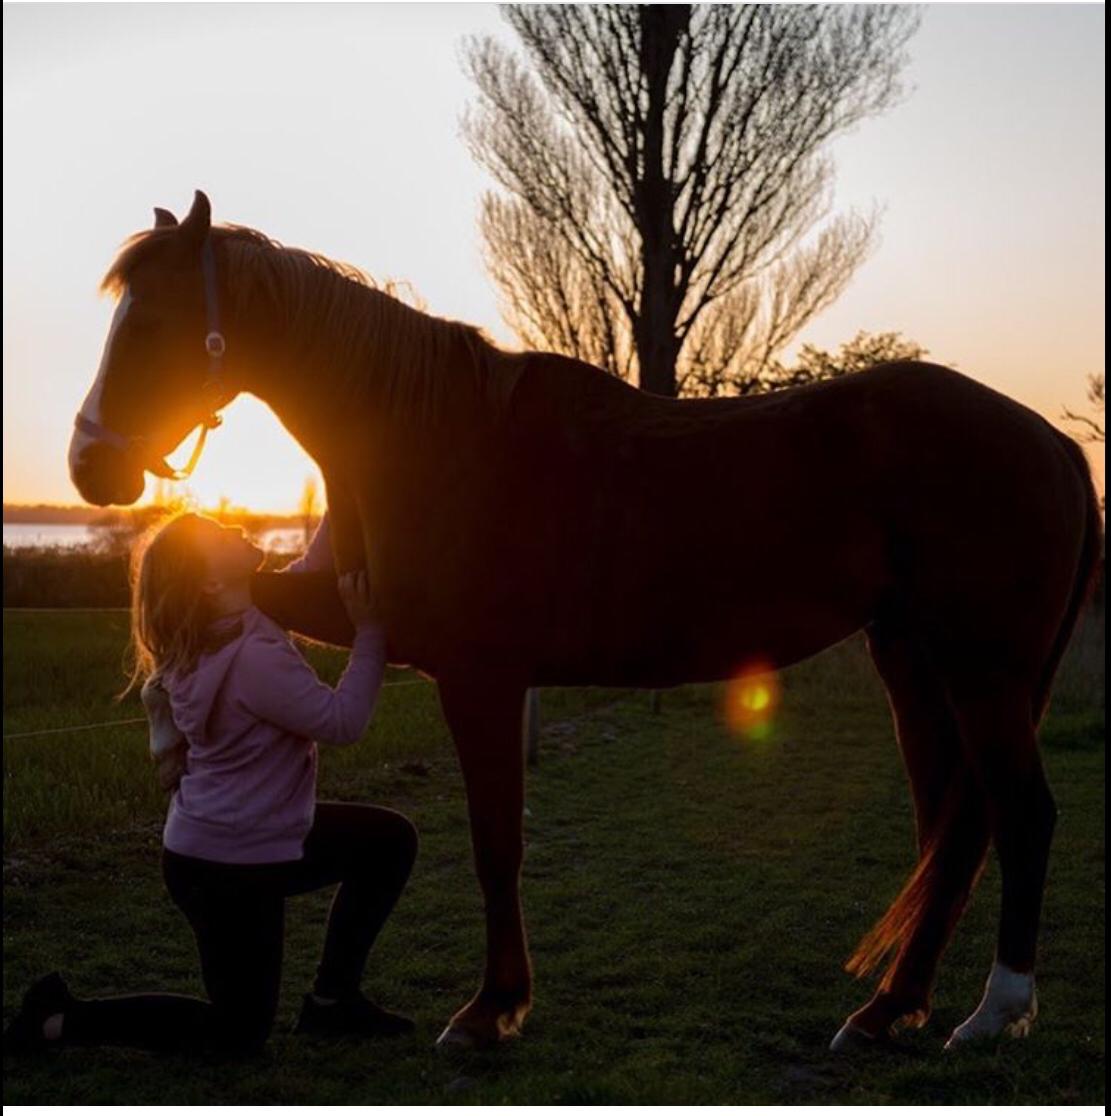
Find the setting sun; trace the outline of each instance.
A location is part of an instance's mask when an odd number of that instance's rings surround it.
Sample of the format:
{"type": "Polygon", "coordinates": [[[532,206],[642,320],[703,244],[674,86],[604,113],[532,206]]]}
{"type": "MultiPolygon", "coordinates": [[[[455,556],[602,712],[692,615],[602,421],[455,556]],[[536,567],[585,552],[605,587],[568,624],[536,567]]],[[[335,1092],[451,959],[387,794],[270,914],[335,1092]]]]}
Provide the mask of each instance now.
{"type": "MultiPolygon", "coordinates": [[[[164,488],[166,496],[186,498],[205,508],[217,507],[223,499],[255,511],[290,513],[297,510],[307,477],[315,477],[320,491],[322,484],[317,466],[284,429],[271,410],[253,397],[241,396],[223,410],[223,424],[210,434],[195,471],[187,481],[167,484],[164,488]]],[[[171,463],[176,465],[186,460],[196,438],[195,432],[171,456],[171,463]]],[[[156,479],[149,476],[143,502],[155,499],[156,479]]]]}

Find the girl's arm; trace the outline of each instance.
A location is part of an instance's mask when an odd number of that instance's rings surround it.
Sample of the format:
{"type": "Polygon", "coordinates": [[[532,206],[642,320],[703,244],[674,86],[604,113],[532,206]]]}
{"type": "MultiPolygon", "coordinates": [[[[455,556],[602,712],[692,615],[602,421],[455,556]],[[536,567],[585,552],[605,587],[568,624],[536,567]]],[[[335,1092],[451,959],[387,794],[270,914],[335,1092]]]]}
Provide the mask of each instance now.
{"type": "Polygon", "coordinates": [[[346,572],[363,568],[365,557],[361,525],[355,501],[347,488],[335,480],[325,477],[325,486],[327,501],[326,510],[304,555],[285,567],[281,572],[295,573],[331,570],[346,572]]]}
{"type": "Polygon", "coordinates": [[[329,513],[326,510],[303,556],[284,566],[280,573],[297,573],[331,571],[333,567],[329,513]]]}
{"type": "Polygon", "coordinates": [[[251,593],[255,604],[282,627],[312,638],[340,646],[351,646],[355,634],[336,589],[334,572],[361,569],[366,562],[357,508],[347,489],[326,474],[327,511],[305,555],[280,572],[255,573],[251,579],[251,593]],[[290,573],[301,576],[286,577],[290,573]]]}
{"type": "Polygon", "coordinates": [[[349,661],[342,677],[334,690],[322,682],[290,640],[276,635],[253,640],[239,661],[239,692],[244,705],[258,717],[299,736],[315,740],[322,744],[343,745],[357,742],[369,725],[385,671],[385,637],[382,625],[362,624],[356,630],[349,661]]]}

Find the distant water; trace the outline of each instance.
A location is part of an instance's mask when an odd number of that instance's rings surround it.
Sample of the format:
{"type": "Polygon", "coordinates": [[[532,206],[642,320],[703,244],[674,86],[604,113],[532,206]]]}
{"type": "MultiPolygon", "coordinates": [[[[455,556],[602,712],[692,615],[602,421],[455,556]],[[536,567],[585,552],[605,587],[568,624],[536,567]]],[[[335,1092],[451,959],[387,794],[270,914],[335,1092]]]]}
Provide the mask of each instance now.
{"type": "MultiPolygon", "coordinates": [[[[99,531],[83,524],[3,523],[3,546],[13,548],[40,547],[53,547],[72,549],[90,546],[98,540],[99,531]]],[[[281,553],[295,553],[301,551],[304,545],[304,533],[299,527],[286,527],[269,529],[260,535],[259,544],[266,550],[281,553]]]]}
{"type": "Polygon", "coordinates": [[[3,523],[3,545],[10,548],[51,546],[69,549],[86,546],[93,542],[95,537],[86,525],[73,524],[3,523]]]}

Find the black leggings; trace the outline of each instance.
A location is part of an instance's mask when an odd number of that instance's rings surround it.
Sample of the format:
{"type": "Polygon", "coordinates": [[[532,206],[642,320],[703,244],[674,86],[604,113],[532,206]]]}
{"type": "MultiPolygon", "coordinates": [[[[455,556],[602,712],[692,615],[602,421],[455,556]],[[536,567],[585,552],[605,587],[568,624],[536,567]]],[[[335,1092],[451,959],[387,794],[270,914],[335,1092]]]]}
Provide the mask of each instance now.
{"type": "Polygon", "coordinates": [[[77,1001],[64,1013],[63,1041],[127,1045],[152,1049],[203,1048],[234,1053],[256,1050],[266,1041],[276,1016],[283,951],[285,898],[339,883],[329,914],[323,953],[313,990],[321,996],[336,997],[357,991],[370,948],[407,882],[416,854],[418,834],[410,821],[398,812],[376,806],[319,802],[301,860],[257,865],[232,865],[198,859],[163,850],[163,874],[170,896],[188,919],[196,936],[208,1001],[183,995],[149,994],[77,1001]]]}

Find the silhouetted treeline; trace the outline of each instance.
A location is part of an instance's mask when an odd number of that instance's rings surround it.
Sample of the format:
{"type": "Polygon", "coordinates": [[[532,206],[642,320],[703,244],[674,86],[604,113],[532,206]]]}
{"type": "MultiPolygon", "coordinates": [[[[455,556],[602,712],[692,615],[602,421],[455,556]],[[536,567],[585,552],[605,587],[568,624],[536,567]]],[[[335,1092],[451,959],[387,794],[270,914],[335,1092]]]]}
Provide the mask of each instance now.
{"type": "MultiPolygon", "coordinates": [[[[126,549],[71,548],[53,547],[5,547],[3,553],[3,604],[5,608],[108,608],[127,607],[130,602],[128,579],[128,554],[126,549]]],[[[290,555],[267,555],[267,567],[279,567],[290,561],[290,555]]]]}
{"type": "Polygon", "coordinates": [[[85,505],[15,504],[3,503],[3,523],[53,524],[92,524],[104,515],[103,509],[85,505]]]}
{"type": "Polygon", "coordinates": [[[78,608],[125,607],[129,602],[126,554],[104,552],[91,549],[35,548],[4,548],[3,556],[3,581],[4,607],[73,607],[78,608]]]}

